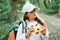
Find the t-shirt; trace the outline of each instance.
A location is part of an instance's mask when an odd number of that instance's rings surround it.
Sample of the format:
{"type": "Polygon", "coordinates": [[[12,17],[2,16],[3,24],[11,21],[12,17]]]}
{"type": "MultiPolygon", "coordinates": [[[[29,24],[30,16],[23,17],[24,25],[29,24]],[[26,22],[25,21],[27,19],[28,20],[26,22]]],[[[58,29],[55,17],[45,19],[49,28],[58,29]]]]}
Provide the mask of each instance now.
{"type": "MultiPolygon", "coordinates": [[[[32,32],[32,34],[27,38],[25,37],[25,33],[22,33],[22,25],[21,23],[18,29],[16,40],[45,40],[43,39],[47,38],[48,34],[48,31],[46,31],[46,35],[43,35],[40,33],[36,35],[36,34],[32,32]]],[[[37,26],[42,26],[36,21],[31,22],[27,20],[26,19],[27,24],[27,28],[29,28],[36,25],[37,23],[37,26]]]]}

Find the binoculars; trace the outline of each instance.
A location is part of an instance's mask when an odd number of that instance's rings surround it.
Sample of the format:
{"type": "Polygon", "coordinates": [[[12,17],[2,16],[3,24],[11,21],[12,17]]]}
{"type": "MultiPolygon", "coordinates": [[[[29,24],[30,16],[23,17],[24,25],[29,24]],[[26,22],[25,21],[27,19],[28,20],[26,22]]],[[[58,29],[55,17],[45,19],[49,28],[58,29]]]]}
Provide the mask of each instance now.
{"type": "Polygon", "coordinates": [[[34,33],[37,34],[44,30],[42,27],[38,26],[34,26],[33,29],[34,27],[34,33]]]}

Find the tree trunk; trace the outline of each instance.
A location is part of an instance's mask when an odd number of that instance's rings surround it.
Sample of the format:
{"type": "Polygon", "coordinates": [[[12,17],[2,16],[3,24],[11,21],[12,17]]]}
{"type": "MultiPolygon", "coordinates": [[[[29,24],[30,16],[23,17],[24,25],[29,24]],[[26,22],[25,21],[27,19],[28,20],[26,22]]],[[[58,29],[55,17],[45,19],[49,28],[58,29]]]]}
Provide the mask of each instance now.
{"type": "Polygon", "coordinates": [[[47,8],[46,1],[46,0],[43,1],[45,7],[47,8]]]}
{"type": "Polygon", "coordinates": [[[11,19],[11,23],[15,21],[16,19],[16,4],[17,4],[16,0],[12,0],[12,8],[11,19]]]}
{"type": "Polygon", "coordinates": [[[48,1],[48,4],[50,4],[50,0],[45,0],[43,2],[45,7],[48,8],[48,5],[47,7],[46,1],[48,1]]]}

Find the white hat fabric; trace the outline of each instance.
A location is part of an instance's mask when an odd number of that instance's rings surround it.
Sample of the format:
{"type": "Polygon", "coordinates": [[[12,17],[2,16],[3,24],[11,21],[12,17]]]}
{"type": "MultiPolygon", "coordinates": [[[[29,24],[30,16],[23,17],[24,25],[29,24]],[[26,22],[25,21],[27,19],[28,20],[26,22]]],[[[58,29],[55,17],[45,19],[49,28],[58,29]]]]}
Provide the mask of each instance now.
{"type": "Polygon", "coordinates": [[[23,7],[23,12],[25,13],[26,12],[30,12],[35,8],[37,7],[32,4],[25,4],[23,7]]]}

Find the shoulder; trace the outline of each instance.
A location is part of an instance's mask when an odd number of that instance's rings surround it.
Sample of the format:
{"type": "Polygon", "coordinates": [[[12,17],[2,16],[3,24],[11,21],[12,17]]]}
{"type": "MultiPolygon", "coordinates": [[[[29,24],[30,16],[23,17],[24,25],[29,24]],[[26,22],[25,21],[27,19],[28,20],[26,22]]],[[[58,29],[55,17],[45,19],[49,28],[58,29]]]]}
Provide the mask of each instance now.
{"type": "Polygon", "coordinates": [[[19,24],[19,26],[21,26],[25,24],[25,21],[20,21],[19,24]]]}

